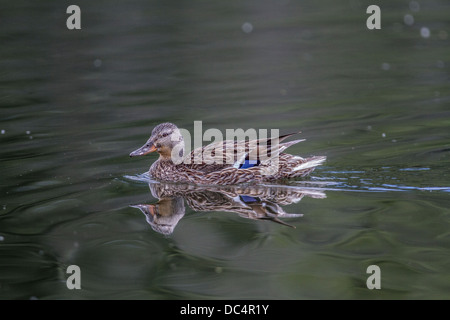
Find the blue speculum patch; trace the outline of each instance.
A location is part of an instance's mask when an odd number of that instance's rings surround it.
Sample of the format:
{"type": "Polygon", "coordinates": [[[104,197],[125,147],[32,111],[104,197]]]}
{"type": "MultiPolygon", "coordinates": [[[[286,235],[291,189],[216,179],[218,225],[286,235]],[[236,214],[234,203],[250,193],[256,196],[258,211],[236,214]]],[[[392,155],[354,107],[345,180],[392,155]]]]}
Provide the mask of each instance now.
{"type": "Polygon", "coordinates": [[[245,169],[250,168],[256,166],[258,166],[260,164],[260,160],[250,160],[246,159],[243,164],[242,163],[239,167],[239,169],[245,169]]]}
{"type": "Polygon", "coordinates": [[[249,196],[242,195],[240,196],[239,196],[242,202],[243,201],[245,203],[251,203],[260,201],[259,199],[249,196]]]}

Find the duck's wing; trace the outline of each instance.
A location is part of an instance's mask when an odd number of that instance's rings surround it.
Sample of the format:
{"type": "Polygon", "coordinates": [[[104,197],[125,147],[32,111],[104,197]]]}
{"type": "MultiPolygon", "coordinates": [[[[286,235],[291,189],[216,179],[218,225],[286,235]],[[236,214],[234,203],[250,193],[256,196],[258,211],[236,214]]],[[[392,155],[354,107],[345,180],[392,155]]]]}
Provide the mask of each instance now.
{"type": "Polygon", "coordinates": [[[281,136],[277,139],[264,139],[264,141],[250,141],[246,147],[246,149],[241,152],[239,157],[234,161],[233,167],[239,169],[244,169],[251,168],[257,166],[263,165],[267,165],[271,163],[273,159],[278,158],[285,150],[291,146],[300,142],[305,141],[305,139],[300,139],[292,141],[280,143],[280,142],[293,135],[299,133],[299,132],[281,136]]]}
{"type": "Polygon", "coordinates": [[[247,141],[243,140],[239,141],[228,140],[215,142],[208,145],[194,149],[186,158],[190,163],[190,167],[203,171],[210,166],[214,166],[214,170],[208,170],[210,172],[229,167],[240,168],[248,168],[277,156],[289,147],[304,140],[304,139],[281,143],[283,140],[301,132],[295,132],[278,137],[247,141]]]}

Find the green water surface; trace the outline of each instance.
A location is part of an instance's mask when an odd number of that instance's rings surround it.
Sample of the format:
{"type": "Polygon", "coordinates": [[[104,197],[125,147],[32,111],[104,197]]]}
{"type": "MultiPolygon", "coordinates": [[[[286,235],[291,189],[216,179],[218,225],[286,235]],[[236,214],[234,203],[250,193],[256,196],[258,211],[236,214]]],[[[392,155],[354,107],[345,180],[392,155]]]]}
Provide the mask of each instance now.
{"type": "Polygon", "coordinates": [[[18,1],[1,4],[0,31],[0,299],[450,299],[450,3],[444,0],[416,1],[377,1],[381,9],[381,30],[368,30],[366,25],[368,1],[129,1],[78,1],[82,14],[82,30],[66,29],[68,1],[18,1]],[[284,211],[304,216],[282,219],[296,228],[265,220],[252,220],[224,210],[197,211],[186,202],[182,216],[169,236],[155,231],[140,210],[129,205],[157,203],[143,175],[157,156],[130,159],[127,155],[145,142],[154,126],[167,120],[192,131],[194,121],[202,121],[204,129],[275,128],[284,133],[301,130],[306,141],[287,149],[292,154],[328,156],[328,161],[304,181],[291,181],[286,187],[323,193],[323,197],[308,197],[281,207],[284,211]],[[69,290],[66,285],[68,265],[78,265],[81,270],[81,290],[69,290]],[[379,265],[381,272],[381,290],[369,290],[366,285],[369,265],[379,265]]]}

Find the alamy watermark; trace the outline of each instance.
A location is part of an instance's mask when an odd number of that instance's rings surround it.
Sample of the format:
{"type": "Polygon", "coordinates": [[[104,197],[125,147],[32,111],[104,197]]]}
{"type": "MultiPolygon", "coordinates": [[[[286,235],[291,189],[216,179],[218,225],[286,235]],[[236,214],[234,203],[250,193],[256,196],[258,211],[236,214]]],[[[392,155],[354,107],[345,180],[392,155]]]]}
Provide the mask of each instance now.
{"type": "MultiPolygon", "coordinates": [[[[81,10],[79,6],[75,5],[71,5],[67,8],[66,13],[71,15],[67,18],[66,25],[69,30],[81,30],[81,10]]],[[[375,5],[371,5],[366,8],[366,13],[372,15],[367,18],[366,25],[369,30],[381,29],[381,11],[379,6],[375,5]]],[[[249,33],[253,27],[250,23],[245,23],[242,28],[243,28],[244,32],[249,33]]]]}
{"type": "Polygon", "coordinates": [[[371,290],[374,289],[381,289],[381,270],[379,266],[375,265],[370,265],[369,267],[368,265],[366,272],[367,274],[371,274],[367,279],[366,284],[367,288],[371,290]]]}
{"type": "Polygon", "coordinates": [[[279,129],[270,129],[270,136],[268,129],[260,129],[258,130],[251,128],[244,131],[242,128],[234,129],[226,129],[224,136],[220,130],[215,128],[210,128],[203,132],[203,128],[202,121],[194,121],[193,136],[188,130],[181,128],[174,130],[170,136],[170,140],[175,143],[171,153],[171,160],[176,164],[197,164],[220,165],[227,164],[235,166],[237,168],[245,163],[249,164],[264,163],[262,174],[270,175],[276,173],[278,169],[279,153],[283,150],[279,144],[279,129]],[[203,148],[203,142],[208,142],[210,143],[203,148]],[[191,145],[194,151],[191,153],[191,145]]]}
{"type": "MultiPolygon", "coordinates": [[[[273,155],[269,152],[278,145],[279,129],[270,129],[270,137],[268,134],[269,129],[260,129],[258,130],[251,128],[245,131],[241,128],[235,129],[226,129],[225,133],[225,137],[219,129],[213,128],[208,129],[203,133],[202,121],[194,121],[193,140],[190,131],[179,127],[179,131],[184,141],[186,155],[191,151],[190,147],[193,141],[193,149],[197,151],[194,155],[194,159],[184,159],[179,156],[179,150],[173,150],[171,157],[177,161],[192,161],[196,164],[202,163],[213,164],[223,156],[223,162],[217,164],[234,164],[232,154],[236,153],[233,142],[236,141],[244,141],[248,142],[247,147],[237,151],[238,153],[238,158],[249,152],[255,148],[260,147],[261,156],[271,157],[273,155]],[[203,150],[203,155],[201,149],[203,142],[211,142],[210,147],[203,150]],[[224,149],[224,140],[231,142],[226,144],[224,149]],[[257,139],[262,140],[257,143],[257,139]]],[[[175,131],[171,138],[172,141],[178,141],[180,137],[175,131]]]]}
{"type": "Polygon", "coordinates": [[[366,25],[369,30],[380,29],[381,29],[381,10],[379,6],[375,5],[371,5],[367,8],[366,13],[368,14],[372,14],[367,18],[366,25]]]}
{"type": "Polygon", "coordinates": [[[66,273],[71,275],[67,278],[66,283],[67,288],[71,290],[76,289],[81,289],[81,270],[79,266],[77,265],[69,265],[67,269],[66,273]]]}
{"type": "Polygon", "coordinates": [[[67,7],[66,13],[71,15],[67,18],[66,23],[67,28],[70,30],[77,29],[77,30],[81,29],[81,10],[79,6],[75,5],[69,5],[71,6],[67,7]]]}

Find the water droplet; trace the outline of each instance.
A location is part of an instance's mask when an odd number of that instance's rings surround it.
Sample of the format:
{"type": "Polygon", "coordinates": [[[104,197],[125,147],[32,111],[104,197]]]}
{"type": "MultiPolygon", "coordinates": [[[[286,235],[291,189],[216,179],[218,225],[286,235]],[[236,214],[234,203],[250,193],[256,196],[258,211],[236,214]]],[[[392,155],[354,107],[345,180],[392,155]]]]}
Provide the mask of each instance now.
{"type": "Polygon", "coordinates": [[[6,132],[3,128],[1,131],[1,134],[5,134],[6,132]]]}
{"type": "Polygon", "coordinates": [[[93,63],[94,67],[98,68],[101,67],[102,63],[102,60],[100,59],[95,59],[93,63]]]}
{"type": "Polygon", "coordinates": [[[386,136],[386,134],[384,133],[382,133],[382,137],[385,138],[386,136]]]}
{"type": "Polygon", "coordinates": [[[29,139],[33,139],[33,136],[29,136],[29,139]]]}
{"type": "Polygon", "coordinates": [[[406,14],[404,17],[404,23],[409,26],[412,26],[414,23],[414,17],[410,14],[406,14]]]}
{"type": "Polygon", "coordinates": [[[367,128],[367,130],[372,130],[372,126],[370,125],[368,125],[367,128]]]}
{"type": "Polygon", "coordinates": [[[409,3],[409,7],[411,11],[416,12],[420,11],[420,4],[416,1],[412,1],[409,3]]]}
{"type": "Polygon", "coordinates": [[[423,27],[420,29],[420,33],[423,38],[429,38],[430,36],[430,32],[429,28],[425,27],[423,27]]]}
{"type": "Polygon", "coordinates": [[[28,129],[26,132],[27,136],[28,135],[31,133],[28,129]]]}
{"type": "Polygon", "coordinates": [[[5,237],[4,239],[4,236],[0,236],[0,241],[4,241],[5,237]]]}
{"type": "Polygon", "coordinates": [[[384,64],[383,62],[381,66],[382,70],[388,71],[386,70],[390,70],[390,64],[385,62],[384,64]]]}
{"type": "Polygon", "coordinates": [[[5,203],[2,208],[4,209],[2,210],[6,210],[7,207],[5,203]]]}
{"type": "Polygon", "coordinates": [[[39,299],[35,296],[32,296],[28,299],[33,300],[37,300],[39,299]]]}
{"type": "Polygon", "coordinates": [[[246,22],[242,25],[242,29],[245,33],[249,33],[252,32],[253,28],[253,25],[251,23],[247,22],[246,22]]]}
{"type": "Polygon", "coordinates": [[[392,142],[395,143],[398,141],[396,139],[392,139],[392,142]]]}

